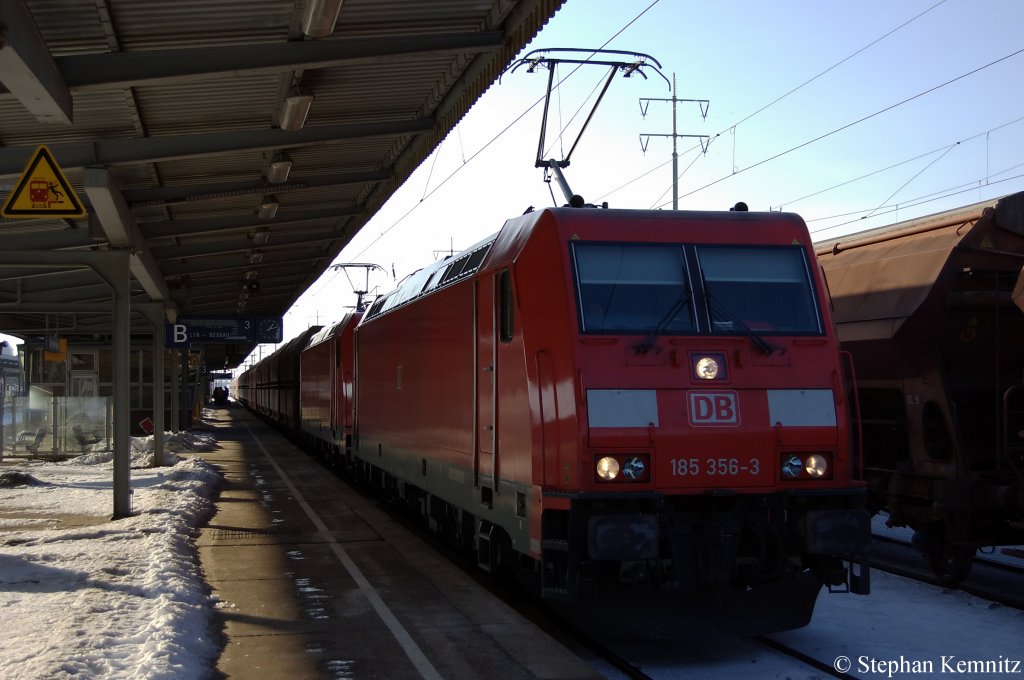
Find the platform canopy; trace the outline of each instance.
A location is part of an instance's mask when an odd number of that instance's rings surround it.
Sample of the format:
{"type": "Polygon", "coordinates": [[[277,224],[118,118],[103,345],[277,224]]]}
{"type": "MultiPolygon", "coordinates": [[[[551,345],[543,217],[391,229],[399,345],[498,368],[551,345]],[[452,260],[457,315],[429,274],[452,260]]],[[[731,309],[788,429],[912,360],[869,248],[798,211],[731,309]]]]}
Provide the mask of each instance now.
{"type": "MultiPolygon", "coordinates": [[[[126,249],[130,254],[132,310],[154,309],[165,322],[182,317],[280,318],[446,135],[563,2],[555,0],[0,0],[0,195],[18,194],[9,217],[0,221],[0,332],[40,339],[48,333],[99,341],[111,332],[111,285],[80,253],[126,249]],[[56,168],[49,174],[24,174],[43,148],[56,168]]],[[[230,368],[246,356],[252,342],[208,345],[207,365],[230,368]]],[[[132,311],[131,335],[150,337],[154,321],[132,311]]]]}

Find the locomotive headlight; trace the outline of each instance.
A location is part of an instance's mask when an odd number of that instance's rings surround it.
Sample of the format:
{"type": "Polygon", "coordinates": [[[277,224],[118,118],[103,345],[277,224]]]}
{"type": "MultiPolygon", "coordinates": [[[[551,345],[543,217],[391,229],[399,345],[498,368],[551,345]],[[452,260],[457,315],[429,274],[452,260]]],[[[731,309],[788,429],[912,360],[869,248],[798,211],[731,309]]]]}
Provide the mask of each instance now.
{"type": "Polygon", "coordinates": [[[817,454],[811,454],[805,461],[804,469],[809,476],[816,478],[822,478],[828,475],[828,461],[824,456],[817,454]]]}
{"type": "Polygon", "coordinates": [[[632,480],[638,480],[643,478],[646,472],[646,465],[643,459],[638,456],[630,456],[625,462],[622,467],[622,473],[625,478],[632,480]]]}
{"type": "Polygon", "coordinates": [[[726,353],[716,352],[690,352],[689,357],[692,379],[697,382],[706,381],[729,381],[726,353]]]}
{"type": "Polygon", "coordinates": [[[829,455],[825,453],[790,453],[783,456],[781,464],[781,475],[784,479],[797,480],[816,480],[829,478],[831,474],[829,467],[829,455]]]}
{"type": "Polygon", "coordinates": [[[798,455],[791,455],[782,462],[781,470],[784,477],[794,479],[799,477],[804,467],[804,462],[798,455]]]}
{"type": "Polygon", "coordinates": [[[617,484],[650,482],[651,477],[650,454],[646,453],[613,453],[609,454],[595,454],[595,480],[600,483],[613,482],[617,484]]]}
{"type": "Polygon", "coordinates": [[[604,456],[597,461],[596,468],[596,473],[599,479],[603,481],[609,481],[613,480],[619,475],[620,469],[620,464],[614,457],[608,456],[604,456]]]}
{"type": "Polygon", "coordinates": [[[710,356],[703,356],[698,359],[695,364],[695,373],[698,378],[705,380],[713,380],[717,378],[719,374],[720,368],[718,361],[714,358],[710,356]]]}

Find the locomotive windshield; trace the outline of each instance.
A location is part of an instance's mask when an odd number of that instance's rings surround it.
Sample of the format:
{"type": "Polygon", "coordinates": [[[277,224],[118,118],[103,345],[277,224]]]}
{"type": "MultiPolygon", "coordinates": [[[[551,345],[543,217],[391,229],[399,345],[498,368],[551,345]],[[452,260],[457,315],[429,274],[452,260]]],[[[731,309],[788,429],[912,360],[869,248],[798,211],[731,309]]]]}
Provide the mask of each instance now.
{"type": "Polygon", "coordinates": [[[574,243],[582,331],[588,333],[649,333],[660,325],[663,332],[671,334],[694,332],[693,304],[683,304],[679,301],[691,302],[692,296],[689,286],[683,249],[676,245],[657,245],[610,243],[574,243]]]}
{"type": "Polygon", "coordinates": [[[767,247],[659,244],[588,243],[576,241],[572,245],[577,285],[577,300],[582,333],[598,333],[670,335],[703,334],[821,334],[821,325],[810,275],[803,250],[799,246],[767,247]]]}
{"type": "Polygon", "coordinates": [[[748,329],[758,333],[804,334],[821,332],[821,326],[803,250],[798,247],[756,247],[696,246],[696,252],[705,290],[712,333],[745,333],[748,329]]]}

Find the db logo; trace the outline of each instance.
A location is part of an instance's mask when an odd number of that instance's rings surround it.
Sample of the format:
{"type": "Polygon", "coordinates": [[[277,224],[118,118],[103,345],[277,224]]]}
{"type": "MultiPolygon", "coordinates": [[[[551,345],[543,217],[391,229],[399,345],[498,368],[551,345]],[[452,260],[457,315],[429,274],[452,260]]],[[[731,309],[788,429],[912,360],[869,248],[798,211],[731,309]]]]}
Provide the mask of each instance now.
{"type": "Polygon", "coordinates": [[[691,426],[734,426],[739,425],[739,413],[738,398],[736,392],[704,392],[690,391],[688,402],[688,418],[691,426]]]}

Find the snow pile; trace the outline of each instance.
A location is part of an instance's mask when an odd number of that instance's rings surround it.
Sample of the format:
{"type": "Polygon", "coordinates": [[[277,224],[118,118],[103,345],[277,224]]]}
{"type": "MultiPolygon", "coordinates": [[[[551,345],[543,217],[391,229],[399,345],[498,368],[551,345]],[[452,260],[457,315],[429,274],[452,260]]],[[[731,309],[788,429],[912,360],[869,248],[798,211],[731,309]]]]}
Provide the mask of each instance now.
{"type": "MultiPolygon", "coordinates": [[[[33,529],[0,533],[0,607],[5,625],[0,640],[0,677],[37,678],[196,678],[208,676],[216,663],[221,644],[212,618],[213,604],[197,564],[194,537],[213,509],[211,499],[222,479],[214,467],[198,458],[180,460],[172,467],[132,470],[133,516],[109,522],[113,499],[111,459],[90,453],[65,463],[29,463],[6,475],[20,484],[0,488],[0,528],[51,522],[62,515],[72,524],[89,525],[57,530],[33,529]]],[[[211,445],[210,438],[191,436],[181,446],[211,445]]],[[[139,445],[138,461],[143,461],[147,446],[139,445]]],[[[134,466],[137,439],[132,441],[134,466]]]]}
{"type": "Polygon", "coordinates": [[[36,486],[44,484],[30,474],[22,472],[18,470],[9,470],[0,473],[0,488],[10,488],[29,485],[36,486]]]}
{"type": "MultiPolygon", "coordinates": [[[[216,439],[208,434],[186,431],[177,433],[166,432],[164,442],[164,461],[166,465],[172,465],[182,460],[175,452],[198,452],[214,450],[218,445],[216,439]]],[[[131,437],[131,468],[152,467],[154,459],[154,437],[131,437]]],[[[75,465],[97,465],[113,461],[113,451],[106,448],[105,443],[91,445],[87,453],[69,460],[66,464],[75,465]]]]}

